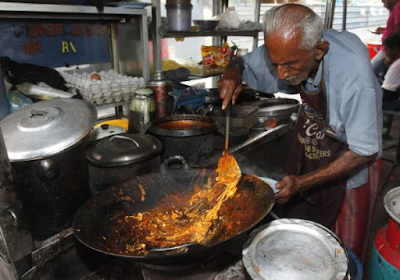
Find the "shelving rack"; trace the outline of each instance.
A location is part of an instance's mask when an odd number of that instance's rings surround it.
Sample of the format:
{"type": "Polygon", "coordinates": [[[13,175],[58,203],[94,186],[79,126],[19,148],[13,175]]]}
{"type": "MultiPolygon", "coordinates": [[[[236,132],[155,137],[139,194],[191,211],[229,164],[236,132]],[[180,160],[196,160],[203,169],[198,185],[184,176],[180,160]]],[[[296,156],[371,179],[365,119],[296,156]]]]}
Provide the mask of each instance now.
{"type": "MultiPolygon", "coordinates": [[[[163,37],[164,38],[191,37],[201,37],[210,36],[219,39],[220,44],[222,40],[226,40],[226,37],[231,36],[246,36],[253,37],[253,50],[257,47],[259,33],[261,30],[252,31],[236,30],[224,30],[202,31],[176,32],[168,32],[163,36],[160,35],[158,31],[161,26],[161,5],[160,0],[153,0],[152,4],[153,6],[153,27],[152,31],[153,45],[154,69],[157,70],[162,70],[162,59],[161,55],[162,51],[161,46],[163,37]]],[[[225,6],[223,1],[213,0],[213,15],[221,14],[228,5],[228,1],[225,6]]],[[[255,22],[259,22],[260,12],[260,0],[256,0],[255,4],[255,8],[254,15],[255,22]]]]}

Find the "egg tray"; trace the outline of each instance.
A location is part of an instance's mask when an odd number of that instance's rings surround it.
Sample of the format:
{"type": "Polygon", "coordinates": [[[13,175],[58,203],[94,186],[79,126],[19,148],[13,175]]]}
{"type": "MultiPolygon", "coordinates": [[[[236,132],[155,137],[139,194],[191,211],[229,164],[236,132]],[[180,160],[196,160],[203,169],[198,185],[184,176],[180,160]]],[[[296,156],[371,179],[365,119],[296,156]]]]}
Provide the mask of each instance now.
{"type": "Polygon", "coordinates": [[[133,94],[138,88],[145,87],[146,83],[145,79],[142,77],[133,77],[120,74],[114,70],[108,70],[110,71],[90,72],[83,72],[79,73],[75,72],[62,72],[61,74],[64,78],[68,86],[74,87],[79,90],[84,100],[92,104],[100,105],[130,101],[133,94]]]}

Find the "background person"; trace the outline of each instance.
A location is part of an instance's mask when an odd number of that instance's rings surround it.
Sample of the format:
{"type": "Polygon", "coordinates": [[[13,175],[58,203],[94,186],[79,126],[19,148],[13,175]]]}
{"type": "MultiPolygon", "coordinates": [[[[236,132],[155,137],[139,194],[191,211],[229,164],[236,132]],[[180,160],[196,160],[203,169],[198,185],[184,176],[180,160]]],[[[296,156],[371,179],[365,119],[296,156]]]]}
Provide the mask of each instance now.
{"type": "Polygon", "coordinates": [[[400,84],[400,33],[389,35],[383,43],[386,56],[387,56],[388,70],[385,76],[382,84],[383,94],[383,110],[389,110],[400,111],[400,99],[399,101],[400,92],[399,90],[400,84]]]}
{"type": "Polygon", "coordinates": [[[337,224],[339,238],[361,258],[364,246],[368,239],[369,228],[380,180],[380,163],[375,161],[381,150],[382,113],[381,108],[382,93],[380,85],[374,75],[366,46],[354,34],[332,30],[323,31],[322,19],[307,7],[296,4],[286,4],[270,9],[264,16],[264,45],[243,57],[232,61],[225,71],[218,83],[224,109],[231,100],[235,102],[242,89],[242,80],[250,85],[253,89],[265,92],[284,92],[289,93],[300,92],[303,101],[296,125],[287,168],[289,176],[285,176],[276,186],[281,191],[276,194],[276,200],[280,203],[284,203],[285,217],[309,219],[331,228],[337,224]]]}
{"type": "MultiPolygon", "coordinates": [[[[382,42],[390,35],[400,31],[400,0],[382,0],[384,5],[390,12],[387,22],[386,27],[378,27],[375,32],[378,34],[382,34],[382,42]]],[[[387,63],[385,63],[386,56],[384,50],[384,45],[371,61],[374,71],[375,75],[383,77],[387,70],[387,63]]]]}

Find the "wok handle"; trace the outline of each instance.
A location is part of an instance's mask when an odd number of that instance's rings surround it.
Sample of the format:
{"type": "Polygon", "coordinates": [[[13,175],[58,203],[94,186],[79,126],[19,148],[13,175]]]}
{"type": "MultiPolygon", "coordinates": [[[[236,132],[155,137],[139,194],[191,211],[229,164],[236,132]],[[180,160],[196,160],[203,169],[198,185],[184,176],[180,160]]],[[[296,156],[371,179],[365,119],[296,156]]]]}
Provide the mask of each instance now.
{"type": "Polygon", "coordinates": [[[174,247],[164,248],[159,248],[150,250],[147,256],[152,257],[168,255],[168,256],[177,255],[181,255],[189,253],[204,251],[205,247],[206,249],[207,247],[201,244],[197,243],[187,243],[189,244],[184,244],[178,245],[174,247]]]}
{"type": "Polygon", "coordinates": [[[167,172],[168,170],[175,169],[181,169],[186,170],[191,169],[191,167],[184,157],[179,155],[174,155],[176,156],[171,156],[165,159],[160,169],[161,172],[167,172]]]}

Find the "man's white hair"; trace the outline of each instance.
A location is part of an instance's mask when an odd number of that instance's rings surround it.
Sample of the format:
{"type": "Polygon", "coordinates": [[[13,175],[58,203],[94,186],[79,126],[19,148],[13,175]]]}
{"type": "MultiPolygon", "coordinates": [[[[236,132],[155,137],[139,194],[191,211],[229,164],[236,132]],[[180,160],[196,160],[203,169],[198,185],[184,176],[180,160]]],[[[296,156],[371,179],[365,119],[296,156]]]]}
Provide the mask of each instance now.
{"type": "Polygon", "coordinates": [[[263,26],[264,36],[266,37],[273,34],[276,35],[276,34],[280,35],[286,39],[290,39],[296,32],[300,31],[303,37],[302,42],[299,48],[306,50],[312,50],[316,43],[320,41],[324,30],[322,19],[313,11],[308,7],[298,4],[286,4],[274,7],[265,13],[263,17],[263,26]]]}

